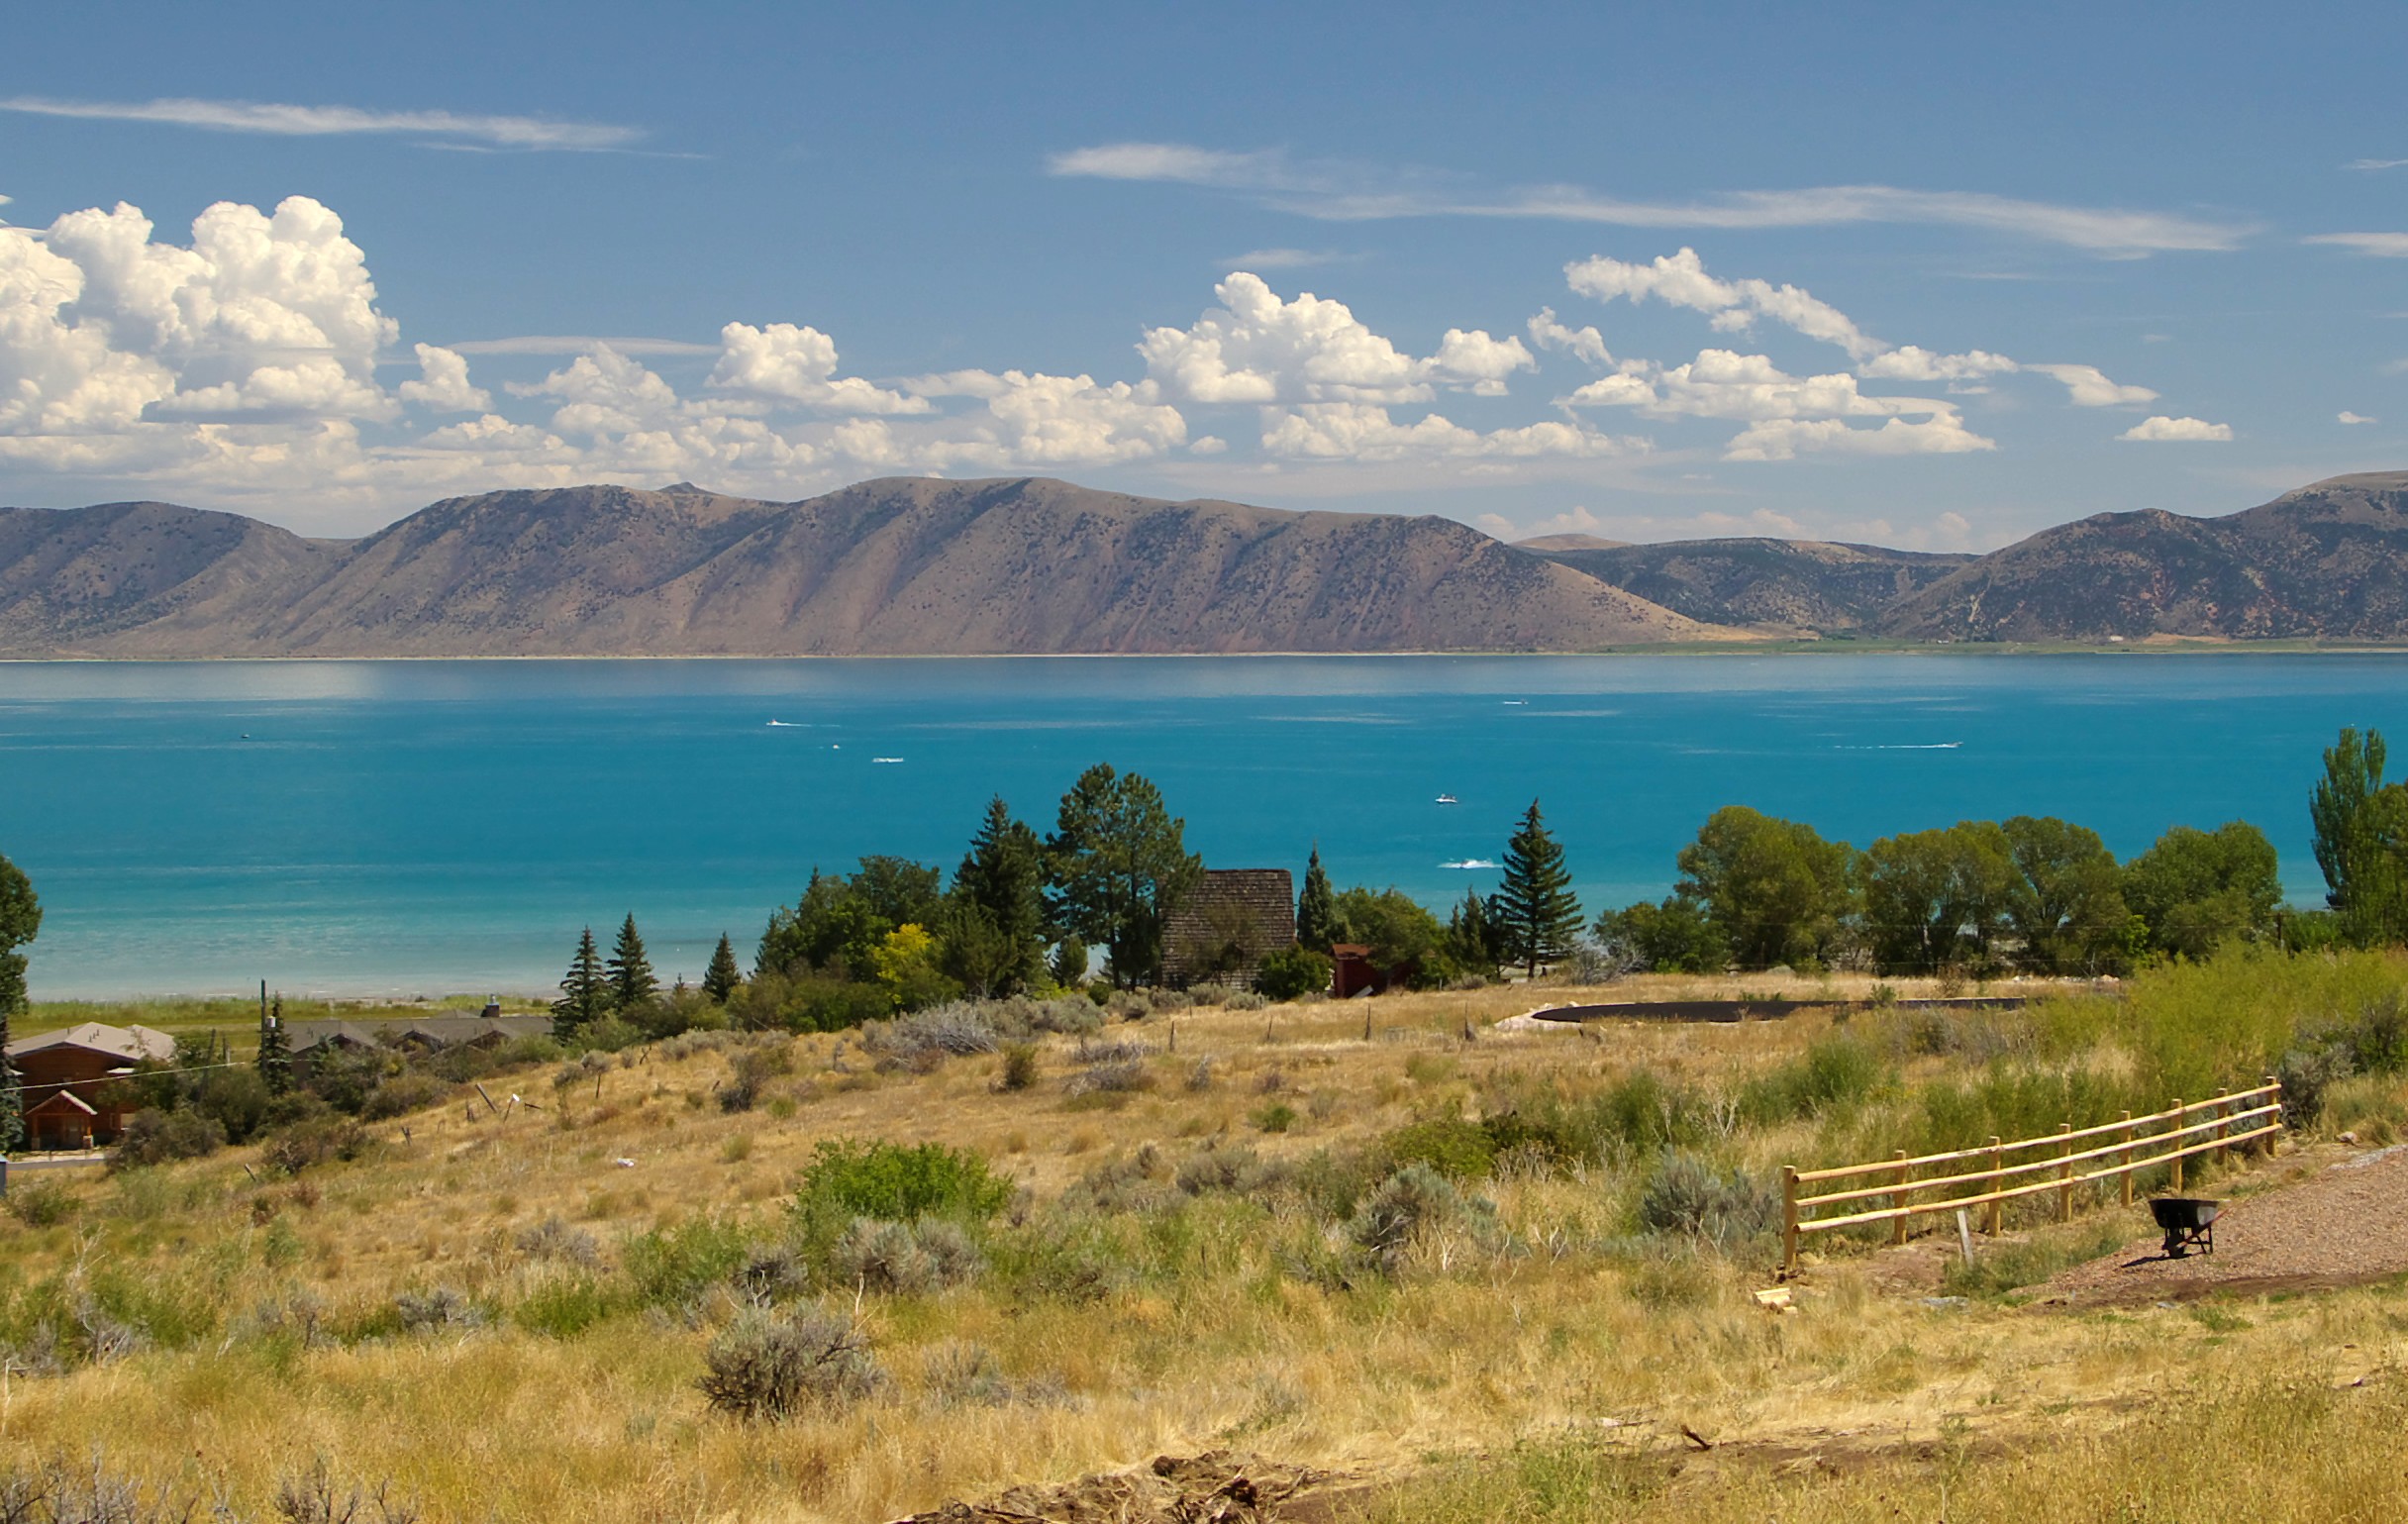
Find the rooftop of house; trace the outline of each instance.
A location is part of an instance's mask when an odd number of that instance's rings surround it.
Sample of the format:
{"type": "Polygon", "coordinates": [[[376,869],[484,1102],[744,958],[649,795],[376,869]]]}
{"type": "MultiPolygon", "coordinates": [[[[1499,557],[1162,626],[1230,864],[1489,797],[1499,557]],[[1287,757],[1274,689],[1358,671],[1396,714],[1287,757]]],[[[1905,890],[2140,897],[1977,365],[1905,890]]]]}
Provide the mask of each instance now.
{"type": "Polygon", "coordinates": [[[10,1042],[5,1050],[10,1059],[64,1048],[81,1049],[131,1064],[148,1060],[165,1062],[174,1056],[174,1040],[168,1034],[142,1026],[119,1027],[93,1022],[62,1030],[39,1034],[10,1042]]]}

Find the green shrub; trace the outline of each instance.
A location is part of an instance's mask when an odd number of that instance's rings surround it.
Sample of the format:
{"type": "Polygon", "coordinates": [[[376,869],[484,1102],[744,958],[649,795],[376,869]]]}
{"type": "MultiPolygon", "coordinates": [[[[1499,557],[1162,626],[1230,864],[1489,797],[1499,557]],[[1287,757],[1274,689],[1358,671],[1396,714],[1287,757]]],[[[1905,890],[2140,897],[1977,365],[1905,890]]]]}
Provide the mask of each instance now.
{"type": "Polygon", "coordinates": [[[1275,1101],[1258,1108],[1250,1118],[1257,1129],[1266,1134],[1282,1134],[1290,1130],[1298,1119],[1298,1114],[1295,1109],[1284,1102],[1275,1101]]]}
{"type": "Polygon", "coordinates": [[[1455,1117],[1434,1117],[1389,1133],[1378,1146],[1394,1168],[1423,1164],[1454,1180],[1486,1177],[1493,1168],[1498,1147],[1484,1127],[1455,1117]]]}
{"type": "Polygon", "coordinates": [[[613,1297],[596,1281],[587,1275],[541,1284],[512,1310],[512,1321],[525,1330],[557,1339],[572,1338],[606,1318],[615,1309],[613,1297]]]}
{"type": "Polygon", "coordinates": [[[808,1217],[838,1212],[846,1222],[857,1216],[896,1222],[938,1216],[970,1223],[990,1218],[1011,1199],[1011,1181],[993,1174],[980,1155],[932,1142],[911,1148],[882,1141],[826,1140],[817,1145],[797,1194],[796,1209],[808,1217]]]}
{"type": "Polygon", "coordinates": [[[27,1227],[42,1228],[54,1226],[66,1220],[72,1213],[73,1196],[59,1183],[52,1180],[19,1185],[9,1191],[5,1199],[6,1210],[27,1227]]]}
{"type": "Polygon", "coordinates": [[[431,1073],[406,1072],[386,1079],[366,1094],[358,1113],[365,1120],[380,1120],[401,1116],[442,1103],[450,1094],[451,1086],[431,1073]]]}
{"type": "Polygon", "coordinates": [[[841,1407],[875,1393],[886,1381],[863,1333],[852,1322],[815,1309],[784,1318],[750,1308],[711,1341],[705,1352],[706,1372],[697,1383],[713,1409],[750,1421],[782,1419],[811,1406],[841,1407]]]}
{"type": "Polygon", "coordinates": [[[327,1117],[286,1127],[266,1143],[262,1150],[263,1163],[289,1175],[330,1161],[351,1162],[363,1156],[372,1139],[357,1122],[342,1117],[327,1117]]]}
{"type": "Polygon", "coordinates": [[[628,1239],[621,1258],[640,1304],[651,1306],[679,1306],[692,1303],[710,1288],[730,1279],[745,1262],[750,1244],[743,1228],[714,1218],[696,1218],[684,1223],[636,1235],[628,1239]]]}
{"type": "Polygon", "coordinates": [[[130,1116],[109,1159],[112,1169],[124,1169],[206,1156],[225,1145],[225,1129],[220,1122],[191,1111],[147,1109],[130,1116]]]}
{"type": "Polygon", "coordinates": [[[1266,953],[1259,963],[1254,982],[1254,989],[1270,1000],[1283,1001],[1326,990],[1330,987],[1334,964],[1324,955],[1298,945],[1266,953]]]}
{"type": "Polygon", "coordinates": [[[1013,1043],[1004,1047],[999,1085],[1005,1091],[1026,1090],[1035,1084],[1039,1075],[1038,1051],[1033,1043],[1013,1043]]]}
{"type": "Polygon", "coordinates": [[[1895,1083],[1895,1074],[1864,1043],[1843,1034],[1834,1033],[1815,1039],[1802,1057],[1750,1081],[1741,1092],[1741,1113],[1753,1122],[1768,1124],[1852,1110],[1895,1083]]]}

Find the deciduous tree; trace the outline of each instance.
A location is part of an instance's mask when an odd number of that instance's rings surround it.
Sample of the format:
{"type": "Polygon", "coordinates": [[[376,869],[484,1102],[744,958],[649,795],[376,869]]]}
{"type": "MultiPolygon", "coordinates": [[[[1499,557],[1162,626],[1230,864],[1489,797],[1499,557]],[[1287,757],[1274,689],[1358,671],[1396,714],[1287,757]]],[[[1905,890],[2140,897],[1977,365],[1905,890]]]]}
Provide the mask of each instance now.
{"type": "Polygon", "coordinates": [[[1704,904],[1709,918],[1742,967],[1826,965],[1840,953],[1855,910],[1854,850],[1844,842],[1827,842],[1808,825],[1768,816],[1747,806],[1726,806],[1708,819],[1694,843],[1679,852],[1677,894],[1704,904]]]}
{"type": "Polygon", "coordinates": [[[2057,818],[2017,816],[2002,823],[2015,870],[2006,902],[2007,921],[2020,945],[2015,962],[2032,971],[2054,973],[2096,973],[2119,965],[2131,917],[2122,895],[2122,874],[2113,857],[2095,831],[2057,818]]]}
{"type": "Polygon", "coordinates": [[[2258,828],[2236,820],[2211,833],[2180,825],[2170,829],[2148,851],[2125,866],[2123,893],[2127,904],[2146,926],[2149,945],[2157,951],[2193,958],[2205,957],[2228,940],[2257,940],[2273,932],[2281,893],[2276,851],[2258,828]]]}
{"type": "Polygon", "coordinates": [[[1987,965],[1993,944],[2005,926],[2016,870],[2007,834],[1994,822],[1965,822],[1944,829],[1900,834],[1873,842],[1861,863],[1865,930],[1876,964],[1885,971],[1923,973],[1966,964],[1987,965]]]}
{"type": "Polygon", "coordinates": [[[2387,751],[2379,732],[2343,729],[2335,746],[2324,753],[2325,773],[2312,791],[2310,807],[2315,857],[2328,884],[2328,903],[2340,919],[2343,937],[2358,944],[2390,943],[2408,938],[2408,786],[2383,781],[2387,751]]]}
{"type": "Polygon", "coordinates": [[[1084,771],[1060,802],[1056,830],[1046,842],[1051,887],[1049,907],[1056,927],[1108,949],[1112,978],[1125,988],[1154,981],[1160,974],[1163,921],[1201,873],[1202,862],[1183,847],[1183,820],[1170,816],[1155,785],[1138,773],[1121,774],[1104,762],[1084,771]]]}
{"type": "Polygon", "coordinates": [[[20,950],[37,938],[43,914],[29,877],[4,856],[0,856],[0,1151],[21,1147],[25,1141],[21,1081],[13,1064],[5,1056],[13,1020],[27,1008],[26,973],[29,960],[20,950]]]}

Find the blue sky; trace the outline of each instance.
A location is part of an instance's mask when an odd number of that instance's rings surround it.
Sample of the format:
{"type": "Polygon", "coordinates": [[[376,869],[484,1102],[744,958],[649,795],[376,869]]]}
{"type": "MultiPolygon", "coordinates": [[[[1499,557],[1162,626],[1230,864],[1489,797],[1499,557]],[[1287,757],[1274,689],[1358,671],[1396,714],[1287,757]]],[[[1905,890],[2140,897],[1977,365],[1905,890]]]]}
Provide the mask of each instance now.
{"type": "Polygon", "coordinates": [[[1744,8],[419,6],[48,7],[13,18],[0,98],[0,501],[51,507],[139,495],[241,510],[319,534],[360,533],[439,496],[507,485],[678,480],[786,499],[880,473],[1047,474],[1152,494],[1223,496],[1286,507],[1446,513],[1508,536],[1574,529],[1631,540],[1759,532],[1980,550],[2102,509],[2229,512],[2320,475],[2408,464],[2408,124],[2396,102],[2408,12],[2335,7],[1744,8]]]}

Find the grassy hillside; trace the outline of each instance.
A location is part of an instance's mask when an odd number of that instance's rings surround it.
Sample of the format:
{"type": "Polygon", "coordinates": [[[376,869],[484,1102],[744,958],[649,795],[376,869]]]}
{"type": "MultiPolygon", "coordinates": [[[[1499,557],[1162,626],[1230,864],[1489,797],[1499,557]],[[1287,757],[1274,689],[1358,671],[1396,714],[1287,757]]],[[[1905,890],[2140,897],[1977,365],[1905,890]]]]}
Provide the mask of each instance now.
{"type": "MultiPolygon", "coordinates": [[[[427,1110],[370,1125],[353,1160],[268,1147],[16,1190],[0,1235],[0,1341],[11,1363],[0,1440],[15,1458],[102,1459],[153,1488],[265,1514],[279,1482],[319,1465],[417,1500],[429,1519],[874,1518],[1221,1446],[1357,1476],[1345,1505],[1384,1517],[1867,1518],[2197,1518],[2180,1476],[2238,1476],[2253,1518],[2357,1519],[2403,1467],[2400,1388],[2337,1383],[2408,1358],[2408,1295],[2388,1284],[2295,1298],[2067,1314],[2012,1289],[2146,1231],[2146,1217],[2103,1206],[2068,1229],[2028,1223],[1943,1285],[1939,1255],[1829,1244],[1787,1317],[1755,1304],[1776,1255],[1764,1209],[1773,1168],[2057,1121],[2241,1076],[2397,1004],[2408,970],[2398,960],[2240,957],[2142,977],[2121,997],[2068,991],[2022,1013],[1947,1017],[1838,1006],[1781,1021],[1507,1035],[1492,1025],[1533,1003],[1523,988],[1242,1010],[1193,1007],[950,1058],[930,1025],[806,1038],[706,1033],[485,1079],[506,1120],[460,1089],[427,1110]],[[755,1422],[714,1411],[697,1386],[710,1354],[766,1309],[856,1326],[877,1369],[867,1392],[755,1422]],[[992,1215],[947,1197],[902,1245],[853,1227],[867,1140],[966,1151],[1008,1182],[992,1215]]],[[[2299,1152],[2241,1167],[2218,1190],[2281,1183],[2343,1127],[2377,1142],[2408,1123],[2403,1074],[2336,1079],[2299,1152]]]]}

